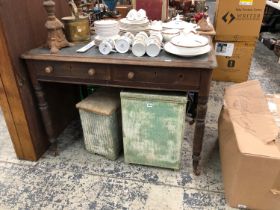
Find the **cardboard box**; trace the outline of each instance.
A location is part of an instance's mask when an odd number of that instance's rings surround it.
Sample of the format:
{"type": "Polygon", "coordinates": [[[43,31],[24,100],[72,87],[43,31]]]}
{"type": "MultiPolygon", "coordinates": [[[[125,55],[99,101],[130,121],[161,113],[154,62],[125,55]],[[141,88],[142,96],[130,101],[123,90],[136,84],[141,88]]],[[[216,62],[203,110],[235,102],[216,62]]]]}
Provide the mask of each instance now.
{"type": "Polygon", "coordinates": [[[215,51],[217,56],[217,60],[218,66],[213,72],[213,80],[221,81],[240,82],[248,81],[248,77],[252,60],[253,54],[255,49],[256,41],[252,42],[225,42],[215,41],[215,51]]]}
{"type": "Polygon", "coordinates": [[[262,90],[258,81],[249,81],[249,82],[233,85],[225,90],[224,106],[219,118],[219,140],[222,171],[226,200],[231,207],[265,210],[279,210],[280,206],[280,145],[279,137],[280,125],[277,126],[275,119],[279,122],[280,118],[280,98],[274,98],[268,102],[262,90]],[[269,109],[269,107],[277,117],[274,118],[269,109]]]}
{"type": "Polygon", "coordinates": [[[251,41],[259,36],[260,29],[263,17],[266,1],[267,0],[217,0],[216,9],[215,23],[216,35],[216,39],[220,41],[251,41]]]}

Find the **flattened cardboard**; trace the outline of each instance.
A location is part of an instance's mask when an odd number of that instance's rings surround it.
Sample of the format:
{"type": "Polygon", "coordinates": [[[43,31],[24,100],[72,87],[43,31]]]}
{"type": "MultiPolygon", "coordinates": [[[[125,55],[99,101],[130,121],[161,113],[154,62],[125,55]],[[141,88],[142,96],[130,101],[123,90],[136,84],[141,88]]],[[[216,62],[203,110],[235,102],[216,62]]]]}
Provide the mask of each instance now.
{"type": "MultiPolygon", "coordinates": [[[[215,41],[216,43],[233,44],[234,48],[232,56],[227,56],[217,55],[217,60],[218,66],[213,72],[213,80],[220,81],[239,82],[243,82],[248,80],[248,77],[251,65],[253,54],[255,49],[256,41],[256,40],[253,42],[229,42],[215,41]]],[[[217,48],[216,48],[216,50],[222,50],[217,48]]]]}
{"type": "MultiPolygon", "coordinates": [[[[280,94],[272,94],[274,95],[269,94],[267,95],[266,96],[268,103],[268,105],[269,109],[273,116],[275,121],[278,128],[280,128],[280,94]]],[[[278,134],[278,135],[275,141],[276,144],[280,152],[280,130],[278,134]]],[[[279,176],[279,190],[280,188],[280,174],[279,176]]]]}
{"type": "Polygon", "coordinates": [[[266,0],[218,0],[216,4],[216,13],[215,20],[216,38],[220,41],[252,41],[252,39],[256,39],[259,35],[261,25],[263,17],[265,6],[266,0]]]}
{"type": "Polygon", "coordinates": [[[269,110],[265,95],[262,90],[259,82],[255,80],[245,83],[239,84],[229,87],[225,90],[224,105],[230,111],[230,115],[234,126],[238,125],[243,132],[247,132],[254,136],[255,138],[259,138],[263,143],[270,143],[275,140],[278,134],[278,128],[272,115],[269,110]]]}
{"type": "MultiPolygon", "coordinates": [[[[268,101],[265,96],[258,81],[251,81],[240,84],[233,85],[225,90],[224,106],[219,118],[219,138],[221,161],[226,200],[231,207],[239,208],[240,207],[251,209],[270,210],[279,210],[280,204],[280,151],[275,140],[276,140],[280,129],[276,124],[275,118],[269,111],[268,101]]],[[[280,102],[275,109],[280,110],[280,102]]]]}

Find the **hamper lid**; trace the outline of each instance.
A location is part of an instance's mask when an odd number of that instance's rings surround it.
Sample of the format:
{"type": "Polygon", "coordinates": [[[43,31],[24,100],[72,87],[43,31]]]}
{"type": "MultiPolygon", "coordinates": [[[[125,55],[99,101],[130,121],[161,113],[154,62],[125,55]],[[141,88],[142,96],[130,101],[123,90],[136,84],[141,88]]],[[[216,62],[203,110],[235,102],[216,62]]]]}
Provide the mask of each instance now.
{"type": "Polygon", "coordinates": [[[121,98],[124,99],[124,98],[129,99],[145,100],[150,101],[162,101],[181,104],[186,104],[187,102],[187,94],[183,92],[168,92],[150,91],[138,91],[134,90],[132,91],[122,91],[120,94],[121,98]]]}
{"type": "Polygon", "coordinates": [[[99,89],[91,95],[77,104],[76,107],[83,110],[95,113],[102,115],[110,115],[116,111],[120,106],[120,100],[119,91],[115,89],[107,88],[102,88],[100,89],[99,89]]]}

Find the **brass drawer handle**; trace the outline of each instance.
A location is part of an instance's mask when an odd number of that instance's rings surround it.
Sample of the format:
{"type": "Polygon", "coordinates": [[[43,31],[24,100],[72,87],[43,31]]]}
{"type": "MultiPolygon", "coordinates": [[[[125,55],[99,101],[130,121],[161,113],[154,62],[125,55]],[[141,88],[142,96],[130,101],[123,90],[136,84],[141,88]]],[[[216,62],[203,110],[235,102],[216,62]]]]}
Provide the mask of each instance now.
{"type": "Polygon", "coordinates": [[[88,70],[88,75],[90,76],[94,76],[96,74],[96,70],[92,68],[88,70]]]}
{"type": "Polygon", "coordinates": [[[54,70],[52,66],[49,66],[45,68],[45,73],[50,74],[54,71],[54,70]]]}
{"type": "Polygon", "coordinates": [[[134,72],[129,72],[128,75],[128,79],[130,79],[130,80],[134,78],[135,74],[134,72]]]}

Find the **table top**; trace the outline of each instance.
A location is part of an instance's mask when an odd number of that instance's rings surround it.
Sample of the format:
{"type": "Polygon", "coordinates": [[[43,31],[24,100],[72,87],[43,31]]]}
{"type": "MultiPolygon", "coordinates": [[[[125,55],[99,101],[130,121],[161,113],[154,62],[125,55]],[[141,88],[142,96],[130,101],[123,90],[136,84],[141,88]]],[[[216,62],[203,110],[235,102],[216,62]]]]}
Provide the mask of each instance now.
{"type": "Polygon", "coordinates": [[[266,1],[266,4],[276,9],[280,10],[280,3],[275,3],[271,1],[266,1]]]}
{"type": "Polygon", "coordinates": [[[101,55],[96,46],[84,53],[77,53],[76,50],[84,46],[86,44],[77,44],[72,47],[67,47],[60,50],[58,54],[50,54],[50,50],[42,47],[37,48],[29,51],[22,55],[22,58],[26,60],[53,61],[78,62],[90,63],[111,64],[131,65],[142,66],[166,67],[181,68],[193,68],[214,69],[217,65],[217,63],[214,51],[212,41],[211,44],[212,50],[207,54],[195,57],[188,58],[176,56],[168,53],[162,50],[159,56],[151,58],[146,55],[142,57],[138,57],[134,56],[131,52],[124,54],[116,53],[112,53],[108,55],[101,55]]]}

